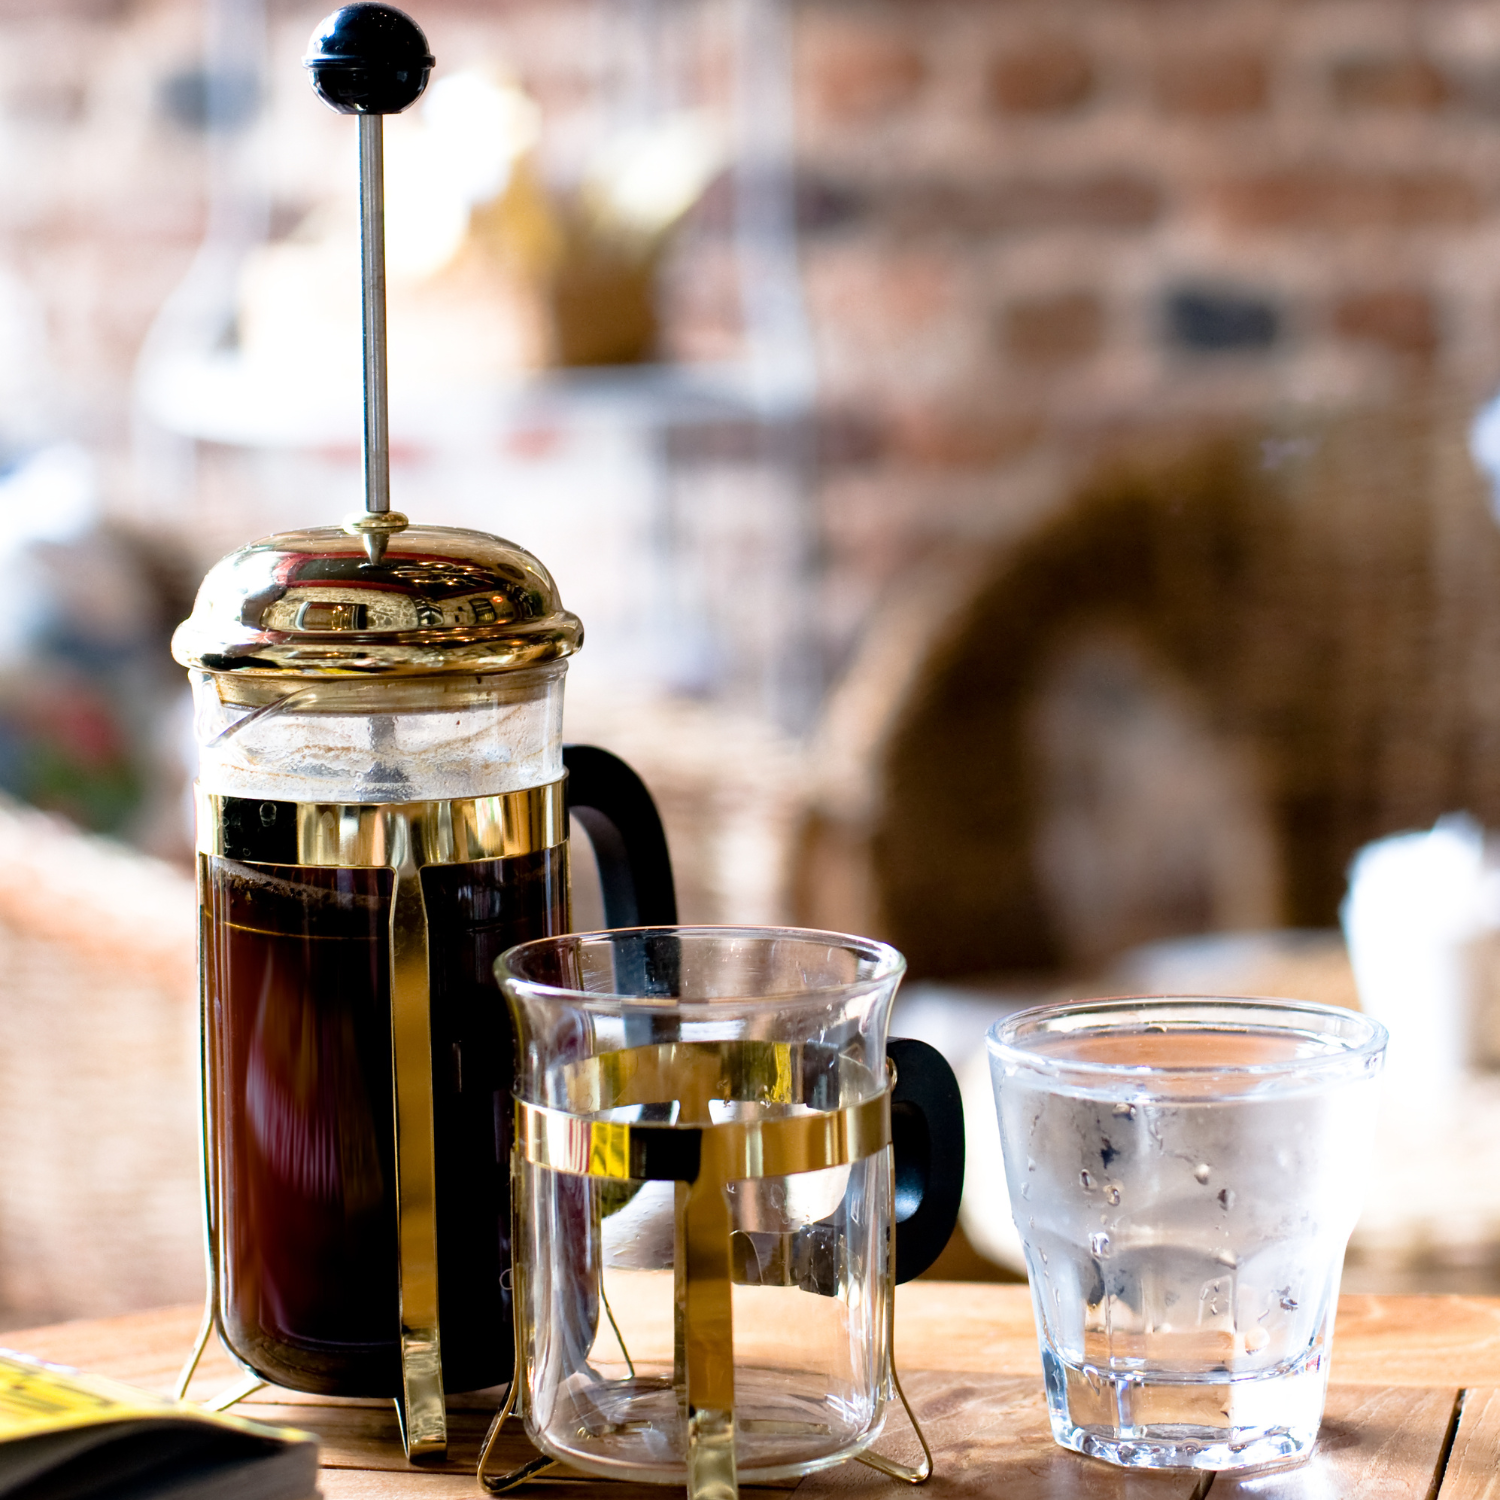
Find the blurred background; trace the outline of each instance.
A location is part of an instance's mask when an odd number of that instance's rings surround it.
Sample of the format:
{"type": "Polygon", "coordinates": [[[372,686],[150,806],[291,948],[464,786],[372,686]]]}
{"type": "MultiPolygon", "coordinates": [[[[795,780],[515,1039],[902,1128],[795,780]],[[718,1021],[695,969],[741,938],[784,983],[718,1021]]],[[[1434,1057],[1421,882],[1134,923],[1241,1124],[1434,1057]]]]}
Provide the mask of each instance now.
{"type": "MultiPolygon", "coordinates": [[[[1418,1128],[1392,1127],[1347,1285],[1500,1290],[1500,908],[1487,829],[1500,829],[1500,547],[1488,469],[1500,470],[1500,270],[1500,3],[1440,0],[424,0],[411,6],[439,61],[429,94],[387,130],[394,503],[417,520],[498,530],[541,555],[589,632],[569,679],[568,737],[607,744],[638,766],[664,808],[686,920],[793,921],[888,937],[912,962],[897,1027],[929,1037],[961,1067],[971,1120],[965,1225],[939,1274],[1017,1276],[977,1036],[1006,1009],[1060,994],[1139,989],[1280,993],[1366,1006],[1443,1044],[1400,1081],[1418,1128]],[[1370,865],[1375,920],[1339,928],[1358,851],[1443,821],[1370,865]],[[1395,951],[1408,981],[1377,995],[1395,951]]],[[[198,1296],[190,709],[166,641],[215,557],[269,530],[336,521],[361,502],[355,133],[314,99],[298,61],[323,7],[280,0],[0,0],[0,978],[0,1319],[13,1325],[198,1296]]]]}

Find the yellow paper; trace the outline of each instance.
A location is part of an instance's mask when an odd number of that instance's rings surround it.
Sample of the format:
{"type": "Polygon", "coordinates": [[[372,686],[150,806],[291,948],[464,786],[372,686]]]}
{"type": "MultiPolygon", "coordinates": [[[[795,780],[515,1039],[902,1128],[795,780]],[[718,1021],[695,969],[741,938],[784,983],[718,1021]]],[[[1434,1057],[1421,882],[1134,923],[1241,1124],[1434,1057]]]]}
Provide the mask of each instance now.
{"type": "Polygon", "coordinates": [[[309,1435],[283,1427],[271,1428],[237,1417],[211,1413],[193,1405],[172,1401],[108,1378],[41,1362],[7,1350],[0,1350],[0,1442],[106,1423],[170,1419],[202,1422],[286,1441],[308,1440],[309,1435]]]}

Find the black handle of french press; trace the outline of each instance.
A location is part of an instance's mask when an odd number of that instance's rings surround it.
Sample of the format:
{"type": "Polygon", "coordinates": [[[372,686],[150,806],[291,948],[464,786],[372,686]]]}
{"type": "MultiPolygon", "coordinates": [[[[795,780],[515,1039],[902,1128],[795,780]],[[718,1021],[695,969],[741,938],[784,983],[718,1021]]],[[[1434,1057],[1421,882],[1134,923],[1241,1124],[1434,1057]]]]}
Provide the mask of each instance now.
{"type": "Polygon", "coordinates": [[[891,1108],[895,1187],[896,1281],[910,1281],[929,1268],[945,1248],[956,1226],[963,1187],[965,1158],[964,1118],[959,1084],[947,1060],[934,1047],[915,1039],[889,1038],[886,1052],[895,1069],[891,1108]]]}
{"type": "Polygon", "coordinates": [[[587,832],[600,873],[606,927],[673,926],[677,920],[675,889],[665,834],[654,802],[642,779],[623,760],[595,746],[569,745],[563,749],[569,810],[587,832]]]}

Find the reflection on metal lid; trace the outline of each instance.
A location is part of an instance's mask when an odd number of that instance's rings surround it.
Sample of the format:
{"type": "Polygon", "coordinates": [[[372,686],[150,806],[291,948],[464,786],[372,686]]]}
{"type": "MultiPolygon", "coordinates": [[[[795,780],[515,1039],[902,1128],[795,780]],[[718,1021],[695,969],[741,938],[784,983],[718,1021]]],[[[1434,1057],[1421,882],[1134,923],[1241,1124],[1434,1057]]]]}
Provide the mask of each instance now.
{"type": "Polygon", "coordinates": [[[517,545],[483,532],[455,528],[414,526],[393,536],[380,562],[370,562],[359,539],[334,526],[270,536],[226,556],[204,578],[191,616],[174,635],[173,654],[182,665],[219,672],[283,674],[494,672],[530,666],[569,655],[583,643],[582,623],[562,607],[554,581],[540,561],[517,545]]]}

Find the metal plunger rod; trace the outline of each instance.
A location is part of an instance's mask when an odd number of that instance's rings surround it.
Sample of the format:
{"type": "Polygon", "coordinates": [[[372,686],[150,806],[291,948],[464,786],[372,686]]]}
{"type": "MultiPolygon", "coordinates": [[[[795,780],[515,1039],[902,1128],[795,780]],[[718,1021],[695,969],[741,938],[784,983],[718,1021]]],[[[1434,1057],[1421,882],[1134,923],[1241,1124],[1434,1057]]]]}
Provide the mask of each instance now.
{"type": "Polygon", "coordinates": [[[381,562],[389,537],[407,526],[406,517],[390,509],[384,216],[383,115],[407,109],[422,94],[434,63],[420,28],[408,16],[389,5],[367,0],[340,8],[318,24],[304,58],[315,92],[336,112],[357,115],[360,155],[364,408],[364,511],[345,518],[344,529],[360,538],[371,564],[381,562]]]}
{"type": "Polygon", "coordinates": [[[358,115],[361,227],[364,429],[363,475],[366,513],[383,515],[390,510],[383,147],[383,117],[377,113],[358,115]]]}

